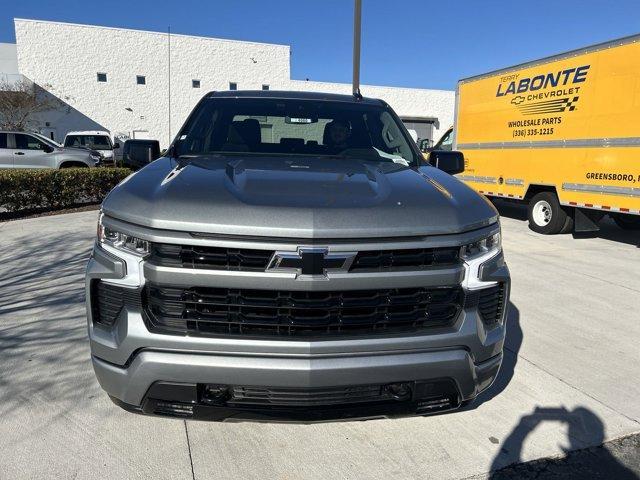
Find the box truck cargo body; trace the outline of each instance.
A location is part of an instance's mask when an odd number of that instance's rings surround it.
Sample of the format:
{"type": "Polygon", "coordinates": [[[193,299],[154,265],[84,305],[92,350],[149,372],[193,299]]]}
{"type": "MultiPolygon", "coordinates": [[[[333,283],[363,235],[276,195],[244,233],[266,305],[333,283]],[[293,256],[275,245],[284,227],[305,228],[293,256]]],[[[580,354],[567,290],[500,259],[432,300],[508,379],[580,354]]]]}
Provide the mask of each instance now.
{"type": "Polygon", "coordinates": [[[598,219],[609,213],[622,228],[640,229],[640,34],[462,80],[457,85],[456,118],[453,130],[453,148],[464,152],[466,167],[460,178],[482,194],[527,202],[529,208],[529,221],[532,229],[541,233],[596,230],[598,219]]]}

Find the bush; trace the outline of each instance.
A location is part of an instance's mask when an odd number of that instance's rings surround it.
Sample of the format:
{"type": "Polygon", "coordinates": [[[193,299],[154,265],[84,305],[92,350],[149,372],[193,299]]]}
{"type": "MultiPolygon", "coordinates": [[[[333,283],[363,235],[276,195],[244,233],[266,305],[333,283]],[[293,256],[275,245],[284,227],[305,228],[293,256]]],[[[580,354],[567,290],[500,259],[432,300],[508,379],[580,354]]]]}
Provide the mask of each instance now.
{"type": "Polygon", "coordinates": [[[101,202],[104,198],[117,184],[131,173],[130,169],[122,168],[70,168],[61,170],[45,169],[14,169],[0,170],[0,206],[11,212],[16,212],[26,210],[52,210],[81,205],[101,202]]]}

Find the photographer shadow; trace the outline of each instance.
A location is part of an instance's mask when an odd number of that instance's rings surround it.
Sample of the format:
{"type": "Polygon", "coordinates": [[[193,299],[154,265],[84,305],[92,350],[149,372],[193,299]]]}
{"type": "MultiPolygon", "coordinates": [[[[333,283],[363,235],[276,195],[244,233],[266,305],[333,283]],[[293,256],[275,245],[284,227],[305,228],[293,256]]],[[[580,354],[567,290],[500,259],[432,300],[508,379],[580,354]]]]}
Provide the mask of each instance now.
{"type": "Polygon", "coordinates": [[[492,462],[489,479],[494,480],[517,478],[573,478],[577,479],[590,478],[597,478],[623,480],[638,480],[638,476],[615,458],[603,444],[605,437],[604,423],[596,414],[586,407],[578,407],[573,410],[568,410],[564,407],[554,407],[550,408],[536,407],[532,413],[521,417],[519,423],[502,443],[501,447],[492,462]],[[537,427],[546,422],[566,424],[569,447],[562,447],[565,457],[544,459],[523,463],[522,453],[525,440],[537,427]]]}

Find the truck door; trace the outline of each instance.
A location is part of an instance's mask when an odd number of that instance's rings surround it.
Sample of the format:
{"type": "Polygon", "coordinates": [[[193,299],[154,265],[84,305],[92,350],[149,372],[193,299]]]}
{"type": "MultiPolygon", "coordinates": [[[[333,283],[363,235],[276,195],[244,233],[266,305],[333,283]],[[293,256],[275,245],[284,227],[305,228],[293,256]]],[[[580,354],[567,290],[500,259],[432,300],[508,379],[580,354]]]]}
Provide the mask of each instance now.
{"type": "Polygon", "coordinates": [[[433,148],[433,150],[438,150],[451,151],[453,143],[453,129],[449,129],[443,136],[439,141],[433,148]]]}
{"type": "Polygon", "coordinates": [[[13,150],[8,148],[8,133],[0,133],[0,168],[13,168],[13,150]]]}
{"type": "Polygon", "coordinates": [[[51,159],[50,154],[51,148],[35,137],[31,135],[19,133],[14,133],[15,145],[15,150],[13,148],[14,168],[43,168],[50,167],[51,159]]]}

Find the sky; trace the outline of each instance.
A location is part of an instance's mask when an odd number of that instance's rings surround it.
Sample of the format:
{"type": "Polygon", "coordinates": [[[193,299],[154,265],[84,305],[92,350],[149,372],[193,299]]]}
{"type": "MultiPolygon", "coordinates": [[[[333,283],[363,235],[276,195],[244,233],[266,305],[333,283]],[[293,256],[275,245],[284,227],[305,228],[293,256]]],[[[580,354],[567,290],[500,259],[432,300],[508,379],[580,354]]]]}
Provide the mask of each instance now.
{"type": "MultiPolygon", "coordinates": [[[[549,0],[509,1],[363,0],[361,82],[367,84],[453,90],[458,79],[640,32],[640,0],[549,0]]],[[[293,78],[335,82],[350,82],[352,71],[353,0],[212,0],[199,2],[188,0],[112,0],[108,2],[92,2],[73,0],[3,0],[0,22],[0,42],[15,42],[13,18],[27,18],[166,32],[168,25],[174,33],[291,45],[291,73],[293,78]]]]}

